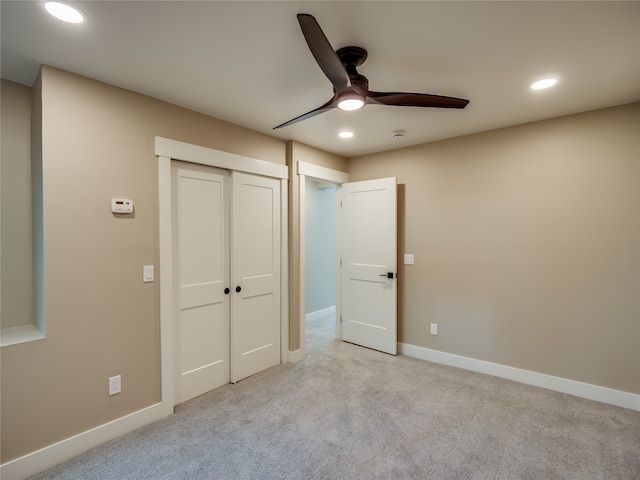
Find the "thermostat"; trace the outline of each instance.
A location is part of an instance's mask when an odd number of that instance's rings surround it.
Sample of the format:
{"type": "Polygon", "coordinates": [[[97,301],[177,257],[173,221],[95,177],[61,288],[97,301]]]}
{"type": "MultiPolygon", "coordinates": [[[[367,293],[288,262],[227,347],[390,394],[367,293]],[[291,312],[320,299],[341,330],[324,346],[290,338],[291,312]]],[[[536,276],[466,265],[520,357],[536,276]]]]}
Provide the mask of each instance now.
{"type": "Polygon", "coordinates": [[[133,213],[133,201],[130,199],[115,199],[115,198],[111,200],[111,209],[113,213],[122,214],[133,213]]]}

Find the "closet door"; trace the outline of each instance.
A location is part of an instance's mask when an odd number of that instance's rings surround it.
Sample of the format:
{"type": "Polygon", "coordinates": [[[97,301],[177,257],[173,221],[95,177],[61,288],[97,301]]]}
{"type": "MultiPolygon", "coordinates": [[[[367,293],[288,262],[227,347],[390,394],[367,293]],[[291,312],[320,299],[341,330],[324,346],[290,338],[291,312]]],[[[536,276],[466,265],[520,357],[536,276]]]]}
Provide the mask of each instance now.
{"type": "Polygon", "coordinates": [[[232,290],[231,345],[231,381],[236,382],[280,362],[280,180],[237,172],[232,172],[232,225],[231,248],[232,290]]]}
{"type": "Polygon", "coordinates": [[[229,349],[229,319],[230,295],[224,293],[229,284],[228,247],[229,229],[227,189],[229,175],[226,171],[175,163],[172,167],[173,187],[173,224],[178,226],[174,230],[174,271],[177,276],[177,310],[174,314],[174,386],[175,404],[180,403],[230,382],[229,349]]]}

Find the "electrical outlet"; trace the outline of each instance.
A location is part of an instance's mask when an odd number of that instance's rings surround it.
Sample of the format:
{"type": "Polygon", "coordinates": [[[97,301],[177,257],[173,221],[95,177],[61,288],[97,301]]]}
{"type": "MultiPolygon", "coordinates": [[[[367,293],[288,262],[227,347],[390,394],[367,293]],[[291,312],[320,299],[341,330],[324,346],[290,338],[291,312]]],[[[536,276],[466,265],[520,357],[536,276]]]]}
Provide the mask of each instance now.
{"type": "Polygon", "coordinates": [[[119,375],[112,377],[109,378],[109,396],[114,395],[120,393],[121,393],[121,377],[122,376],[119,375]]]}
{"type": "Polygon", "coordinates": [[[435,323],[431,323],[430,326],[430,334],[436,336],[438,335],[437,330],[437,324],[435,323]]]}

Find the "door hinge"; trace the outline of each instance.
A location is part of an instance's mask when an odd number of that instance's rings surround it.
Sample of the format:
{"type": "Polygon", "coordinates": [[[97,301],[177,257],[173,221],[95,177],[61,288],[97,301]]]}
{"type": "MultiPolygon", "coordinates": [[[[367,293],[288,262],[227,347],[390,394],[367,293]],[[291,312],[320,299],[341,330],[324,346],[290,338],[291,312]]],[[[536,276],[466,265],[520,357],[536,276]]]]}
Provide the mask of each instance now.
{"type": "Polygon", "coordinates": [[[341,200],[340,202],[340,206],[342,209],[343,204],[341,200]]]}
{"type": "Polygon", "coordinates": [[[343,264],[343,262],[341,258],[340,260],[340,266],[344,265],[343,264]]]}
{"type": "Polygon", "coordinates": [[[340,316],[340,323],[342,323],[342,316],[340,316]]]}

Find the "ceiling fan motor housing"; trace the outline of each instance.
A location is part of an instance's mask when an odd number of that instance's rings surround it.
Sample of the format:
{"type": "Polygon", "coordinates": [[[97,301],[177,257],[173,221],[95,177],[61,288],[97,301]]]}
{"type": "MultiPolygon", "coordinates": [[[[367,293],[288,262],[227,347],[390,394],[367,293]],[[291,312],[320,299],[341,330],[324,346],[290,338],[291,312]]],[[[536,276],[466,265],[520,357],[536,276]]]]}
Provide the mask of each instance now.
{"type": "Polygon", "coordinates": [[[369,83],[367,78],[357,72],[356,67],[360,66],[366,59],[368,54],[366,50],[360,47],[354,46],[349,46],[338,49],[336,53],[347,71],[352,86],[358,87],[364,90],[368,90],[369,83]]]}
{"type": "Polygon", "coordinates": [[[360,47],[354,46],[346,46],[348,47],[343,47],[337,50],[336,53],[345,67],[351,66],[356,67],[360,66],[366,60],[368,55],[366,50],[360,47]]]}

